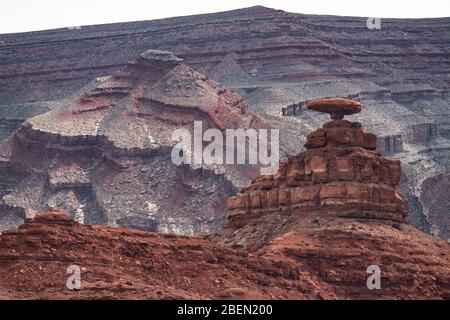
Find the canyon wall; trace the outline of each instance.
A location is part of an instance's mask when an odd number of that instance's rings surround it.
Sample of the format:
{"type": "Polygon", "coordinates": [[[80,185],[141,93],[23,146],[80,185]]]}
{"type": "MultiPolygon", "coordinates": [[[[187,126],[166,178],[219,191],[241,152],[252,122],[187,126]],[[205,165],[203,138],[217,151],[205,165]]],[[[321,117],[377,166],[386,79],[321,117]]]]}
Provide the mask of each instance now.
{"type": "Polygon", "coordinates": [[[214,231],[225,222],[225,199],[243,185],[255,174],[245,165],[239,167],[194,164],[186,150],[186,161],[178,166],[172,159],[172,150],[179,142],[172,135],[175,129],[183,129],[192,136],[195,121],[202,121],[203,129],[214,128],[220,132],[226,128],[256,129],[266,127],[264,120],[250,110],[243,98],[194,70],[170,52],[155,50],[147,50],[108,77],[93,81],[77,94],[48,104],[50,111],[29,118],[9,137],[0,144],[0,231],[16,227],[40,211],[55,208],[63,209],[77,222],[89,224],[102,224],[146,230],[190,235],[214,231]]]}
{"type": "MultiPolygon", "coordinates": [[[[50,101],[64,99],[78,95],[87,85],[113,73],[139,54],[151,48],[171,51],[204,74],[244,97],[252,109],[265,118],[271,126],[281,129],[282,152],[285,157],[302,152],[306,136],[311,129],[324,123],[324,117],[313,118],[308,110],[284,111],[285,107],[322,97],[347,97],[364,102],[365,112],[348,119],[366,123],[366,130],[378,134],[378,149],[401,161],[405,171],[400,186],[411,206],[410,222],[424,230],[445,230],[437,227],[441,223],[427,216],[427,210],[423,210],[424,202],[434,203],[432,194],[427,194],[427,200],[422,197],[423,182],[427,179],[449,171],[448,157],[450,148],[450,115],[448,111],[448,95],[450,79],[450,18],[420,19],[382,19],[380,30],[368,30],[365,18],[307,15],[287,12],[261,7],[253,7],[234,11],[157,20],[92,26],[83,26],[79,29],[61,29],[19,34],[0,34],[0,139],[6,139],[25,119],[47,111],[50,101]]],[[[448,239],[449,233],[438,231],[438,236],[448,239]]]]}

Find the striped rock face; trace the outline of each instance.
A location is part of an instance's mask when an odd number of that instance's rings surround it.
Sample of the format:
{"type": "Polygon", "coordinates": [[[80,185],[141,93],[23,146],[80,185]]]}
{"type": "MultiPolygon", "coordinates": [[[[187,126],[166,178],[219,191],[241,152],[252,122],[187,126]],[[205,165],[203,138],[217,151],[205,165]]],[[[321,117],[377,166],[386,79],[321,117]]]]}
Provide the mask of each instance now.
{"type": "Polygon", "coordinates": [[[232,221],[244,220],[248,218],[275,212],[294,214],[306,214],[312,211],[342,217],[367,218],[403,222],[408,212],[408,207],[407,203],[397,188],[401,174],[400,161],[386,158],[376,152],[376,136],[372,134],[363,132],[361,124],[356,122],[339,119],[330,121],[321,128],[310,134],[305,145],[306,151],[281,163],[278,171],[275,175],[258,177],[249,187],[242,190],[237,196],[229,198],[227,207],[228,219],[232,221]]]}

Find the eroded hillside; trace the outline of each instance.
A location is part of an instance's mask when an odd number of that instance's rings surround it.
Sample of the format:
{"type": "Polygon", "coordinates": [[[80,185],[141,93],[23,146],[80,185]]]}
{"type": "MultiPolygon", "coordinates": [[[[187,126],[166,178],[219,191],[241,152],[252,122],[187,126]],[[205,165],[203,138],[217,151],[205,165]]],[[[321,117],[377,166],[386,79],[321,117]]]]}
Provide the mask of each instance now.
{"type": "MultiPolygon", "coordinates": [[[[254,7],[226,12],[148,21],[82,27],[78,29],[62,29],[30,33],[0,35],[0,138],[5,139],[26,119],[51,110],[54,100],[67,98],[75,95],[94,79],[110,75],[141,53],[151,48],[171,51],[197,70],[243,96],[253,110],[257,111],[274,127],[281,129],[282,148],[285,156],[294,155],[301,151],[308,132],[325,121],[324,117],[314,117],[303,107],[313,98],[339,96],[357,99],[364,103],[365,112],[354,118],[365,123],[367,130],[380,136],[377,149],[402,161],[403,169],[401,188],[410,205],[409,223],[445,239],[449,237],[446,220],[441,219],[441,211],[449,212],[448,203],[440,200],[448,197],[448,192],[441,188],[438,193],[426,193],[429,178],[441,185],[447,182],[439,180],[449,171],[449,127],[448,98],[450,66],[450,18],[422,19],[382,19],[380,30],[368,30],[365,18],[308,15],[292,13],[261,7],[254,7]]],[[[8,182],[14,171],[0,179],[0,187],[8,191],[8,182]]]]}

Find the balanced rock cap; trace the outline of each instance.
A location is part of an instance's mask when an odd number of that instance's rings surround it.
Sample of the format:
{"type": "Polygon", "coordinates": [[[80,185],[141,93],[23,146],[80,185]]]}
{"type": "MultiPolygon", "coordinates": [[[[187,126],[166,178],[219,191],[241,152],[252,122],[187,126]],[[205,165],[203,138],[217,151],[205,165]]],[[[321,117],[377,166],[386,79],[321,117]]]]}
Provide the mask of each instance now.
{"type": "Polygon", "coordinates": [[[321,98],[319,99],[315,99],[311,101],[307,104],[307,108],[318,112],[329,113],[332,119],[343,119],[344,116],[353,114],[361,112],[361,104],[358,102],[353,100],[341,98],[321,98]]]}
{"type": "Polygon", "coordinates": [[[181,62],[184,60],[180,58],[179,58],[172,53],[173,52],[158,50],[150,49],[140,54],[140,57],[145,60],[162,61],[167,62],[171,62],[176,64],[181,62]]]}

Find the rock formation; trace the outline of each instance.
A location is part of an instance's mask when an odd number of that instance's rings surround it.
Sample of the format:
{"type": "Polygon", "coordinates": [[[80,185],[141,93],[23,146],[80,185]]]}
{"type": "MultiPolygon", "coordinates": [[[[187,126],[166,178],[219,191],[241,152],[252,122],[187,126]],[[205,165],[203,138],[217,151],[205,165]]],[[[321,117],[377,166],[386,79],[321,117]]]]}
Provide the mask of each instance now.
{"type": "Polygon", "coordinates": [[[388,159],[375,152],[376,136],[362,131],[361,123],[348,121],[339,118],[362,110],[359,103],[343,99],[319,99],[309,103],[308,109],[329,113],[333,120],[309,135],[305,145],[306,151],[283,162],[275,176],[259,176],[250,186],[228,200],[228,222],[221,231],[209,237],[211,240],[279,261],[287,261],[301,264],[322,283],[330,287],[339,298],[378,299],[422,297],[426,296],[447,299],[450,292],[450,246],[448,242],[440,241],[417,230],[406,223],[408,208],[407,202],[397,188],[401,174],[399,161],[388,159]],[[382,285],[380,289],[370,291],[365,282],[369,268],[377,268],[380,272],[382,285]]]}
{"type": "Polygon", "coordinates": [[[228,247],[214,244],[199,237],[186,237],[95,225],[82,225],[69,218],[66,214],[56,211],[51,211],[38,214],[16,230],[7,231],[0,235],[0,299],[274,299],[310,299],[319,298],[332,299],[336,297],[326,286],[322,287],[308,272],[291,263],[277,262],[247,253],[234,250],[228,247]],[[68,275],[67,268],[72,265],[79,266],[81,273],[81,290],[69,290],[66,285],[68,275]],[[286,286],[298,288],[298,290],[286,291],[286,286]]]}
{"type": "MultiPolygon", "coordinates": [[[[38,214],[16,229],[7,231],[0,235],[0,298],[15,299],[272,299],[450,299],[450,244],[423,233],[405,223],[406,203],[396,188],[400,175],[400,161],[386,159],[375,152],[376,140],[374,135],[363,132],[360,124],[342,119],[334,119],[309,135],[305,152],[284,162],[275,176],[263,176],[228,202],[229,220],[222,230],[207,236],[187,237],[96,225],[84,225],[55,210],[38,214]],[[74,265],[80,269],[81,288],[71,291],[67,286],[67,268],[74,265]],[[366,285],[374,269],[379,271],[380,285],[377,289],[366,285]]],[[[308,106],[312,109],[330,113],[336,118],[336,108],[341,116],[360,110],[360,104],[347,100],[316,100],[308,106]]],[[[53,179],[58,180],[60,176],[55,172],[53,179]]]]}
{"type": "Polygon", "coordinates": [[[362,106],[356,101],[339,99],[320,99],[312,101],[307,105],[308,109],[330,114],[333,120],[323,125],[323,128],[317,130],[308,135],[305,145],[306,151],[281,163],[277,173],[271,176],[260,176],[247,188],[243,189],[238,195],[229,199],[227,204],[229,221],[247,220],[271,212],[287,213],[323,212],[327,215],[335,215],[339,217],[368,218],[404,222],[409,206],[397,187],[400,181],[400,161],[388,159],[376,152],[376,135],[363,132],[361,124],[341,119],[346,115],[360,112],[362,106]]]}
{"type": "MultiPolygon", "coordinates": [[[[326,118],[313,116],[307,109],[297,110],[294,116],[282,117],[281,110],[285,107],[307,103],[310,99],[340,96],[363,101],[366,111],[353,117],[365,123],[366,129],[378,135],[378,150],[402,161],[404,175],[400,186],[410,205],[409,221],[424,231],[441,230],[436,234],[443,238],[450,236],[444,229],[445,221],[428,216],[427,204],[439,201],[433,194],[422,195],[426,179],[449,171],[450,132],[448,111],[450,18],[420,19],[383,19],[381,30],[368,30],[365,17],[343,17],[297,14],[261,7],[252,7],[227,12],[156,20],[83,27],[79,29],[64,29],[25,33],[0,35],[0,139],[5,139],[18,128],[24,120],[49,111],[54,101],[75,95],[94,79],[108,76],[148,49],[155,48],[173,52],[191,66],[215,80],[223,81],[226,86],[244,97],[252,109],[257,111],[275,127],[281,129],[282,149],[287,157],[302,151],[306,136],[314,127],[321,126],[326,118]]],[[[5,182],[0,178],[0,187],[5,182]]]]}
{"type": "Polygon", "coordinates": [[[219,130],[257,128],[266,126],[263,120],[251,111],[243,99],[188,66],[170,52],[155,50],[148,50],[108,77],[94,80],[73,97],[49,104],[50,111],[31,118],[24,122],[16,132],[2,143],[0,149],[0,231],[22,224],[24,218],[33,217],[35,213],[51,208],[59,208],[66,211],[77,221],[135,228],[154,231],[188,234],[213,231],[225,222],[225,199],[244,185],[254,173],[250,168],[193,164],[176,166],[171,159],[172,148],[177,142],[172,139],[173,130],[184,128],[192,133],[196,119],[203,122],[203,130],[214,128],[219,130]]]}
{"type": "Polygon", "coordinates": [[[17,229],[4,232],[0,236],[0,299],[448,299],[450,295],[450,245],[414,229],[406,224],[392,225],[380,219],[339,218],[319,211],[300,216],[296,211],[287,211],[282,215],[274,212],[258,217],[238,228],[232,223],[227,224],[224,230],[207,238],[170,235],[96,225],[82,225],[57,210],[37,214],[34,218],[28,219],[17,229]],[[377,265],[381,271],[381,289],[367,288],[367,267],[377,265]],[[73,265],[79,267],[81,286],[80,290],[70,290],[66,285],[69,275],[66,270],[73,265]]]}

